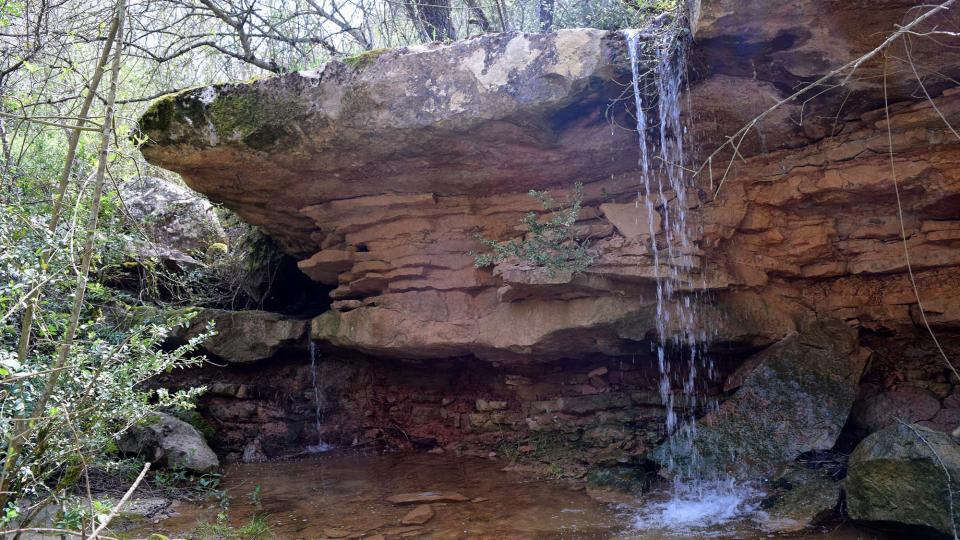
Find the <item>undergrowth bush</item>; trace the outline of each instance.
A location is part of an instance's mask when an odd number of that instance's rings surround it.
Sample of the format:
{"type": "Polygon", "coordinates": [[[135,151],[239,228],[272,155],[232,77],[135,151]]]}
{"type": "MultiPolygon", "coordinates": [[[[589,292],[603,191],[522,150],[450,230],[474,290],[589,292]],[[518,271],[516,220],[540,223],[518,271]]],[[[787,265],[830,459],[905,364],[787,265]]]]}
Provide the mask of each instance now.
{"type": "Polygon", "coordinates": [[[487,253],[475,254],[475,267],[488,267],[510,259],[515,259],[522,263],[544,268],[552,275],[559,271],[583,272],[595,261],[589,249],[589,239],[581,239],[575,225],[582,207],[583,185],[577,182],[569,200],[563,205],[557,203],[547,191],[530,190],[529,195],[537,200],[547,214],[547,219],[542,219],[537,212],[530,211],[522,218],[522,225],[528,232],[523,238],[500,241],[477,236],[477,240],[489,249],[487,253]]]}

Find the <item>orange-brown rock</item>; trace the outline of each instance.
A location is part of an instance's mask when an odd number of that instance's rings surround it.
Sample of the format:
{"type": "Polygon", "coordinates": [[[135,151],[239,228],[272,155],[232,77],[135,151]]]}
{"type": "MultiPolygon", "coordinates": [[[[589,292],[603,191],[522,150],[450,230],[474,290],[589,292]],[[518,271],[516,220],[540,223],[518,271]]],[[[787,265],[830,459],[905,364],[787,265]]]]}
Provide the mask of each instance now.
{"type": "MultiPolygon", "coordinates": [[[[190,184],[276,236],[310,277],[332,287],[333,309],[313,321],[312,336],[340,347],[399,357],[478,356],[495,360],[528,360],[635,353],[655,332],[655,277],[674,270],[707,291],[700,317],[717,342],[759,347],[784,337],[805,320],[827,315],[879,332],[913,331],[923,316],[938,328],[960,329],[960,143],[944,122],[960,123],[960,97],[935,76],[926,87],[937,106],[917,97],[915,77],[901,64],[889,76],[891,147],[876,78],[878,62],[868,62],[848,94],[827,91],[799,105],[789,105],[766,117],[751,133],[727,175],[720,157],[701,173],[689,194],[693,245],[654,267],[633,132],[615,127],[630,124],[630,111],[618,97],[628,76],[620,35],[592,30],[569,30],[543,35],[508,34],[388,52],[361,71],[333,62],[320,73],[300,73],[253,83],[192,90],[156,105],[140,123],[152,140],[142,149],[149,161],[180,172],[190,184]],[[547,272],[512,260],[488,269],[475,267],[473,253],[484,248],[475,238],[523,238],[522,216],[540,206],[526,191],[547,188],[561,201],[576,181],[584,182],[583,210],[575,227],[591,240],[595,263],[584,273],[547,272]],[[907,270],[904,243],[925,308],[921,314],[907,270]]],[[[713,148],[744,123],[792,91],[873,48],[913,10],[913,2],[894,1],[866,10],[823,0],[804,0],[770,8],[766,2],[701,1],[695,12],[690,124],[700,149],[713,148]]],[[[918,63],[919,74],[960,76],[956,54],[946,51],[918,63]]]]}

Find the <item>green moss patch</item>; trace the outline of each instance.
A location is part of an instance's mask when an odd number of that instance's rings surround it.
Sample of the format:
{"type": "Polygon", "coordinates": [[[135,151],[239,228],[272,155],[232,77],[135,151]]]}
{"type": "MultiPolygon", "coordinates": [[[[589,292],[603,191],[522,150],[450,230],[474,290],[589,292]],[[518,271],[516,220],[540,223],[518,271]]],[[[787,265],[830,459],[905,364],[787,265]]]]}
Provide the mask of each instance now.
{"type": "Polygon", "coordinates": [[[170,142],[170,132],[183,131],[186,135],[177,138],[177,142],[189,142],[195,138],[197,142],[208,141],[209,135],[204,126],[212,125],[219,141],[240,141],[254,149],[261,150],[272,146],[290,134],[285,124],[293,119],[288,105],[249,85],[227,85],[214,88],[216,93],[214,99],[206,104],[199,95],[204,89],[191,89],[163,96],[152,103],[139,120],[139,130],[154,142],[170,142]]]}
{"type": "Polygon", "coordinates": [[[375,63],[380,56],[391,50],[387,48],[378,48],[369,50],[350,56],[344,58],[343,63],[351,68],[355,70],[363,69],[375,63]]]}

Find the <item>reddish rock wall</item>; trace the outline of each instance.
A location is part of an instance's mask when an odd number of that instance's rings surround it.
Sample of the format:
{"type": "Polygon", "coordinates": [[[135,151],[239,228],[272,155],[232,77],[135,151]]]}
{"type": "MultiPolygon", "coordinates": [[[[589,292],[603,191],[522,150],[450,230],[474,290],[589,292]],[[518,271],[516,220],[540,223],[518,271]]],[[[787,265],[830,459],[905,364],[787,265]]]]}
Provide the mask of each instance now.
{"type": "MultiPolygon", "coordinates": [[[[513,458],[520,454],[546,465],[564,463],[574,475],[590,464],[631,463],[663,439],[665,413],[656,386],[658,378],[652,358],[642,356],[557,362],[545,365],[503,367],[471,359],[396,361],[332,352],[321,355],[317,370],[321,400],[323,441],[340,446],[381,446],[483,456],[496,452],[500,457],[513,458]]],[[[287,352],[260,364],[209,366],[171,375],[161,382],[167,386],[209,386],[198,407],[203,419],[216,433],[210,444],[229,460],[274,458],[299,454],[316,441],[314,388],[306,350],[301,356],[287,352]]],[[[719,388],[707,386],[705,392],[719,396],[719,388]]],[[[727,371],[731,362],[719,361],[720,370],[727,371]]]]}
{"type": "MultiPolygon", "coordinates": [[[[527,436],[535,402],[577,395],[596,358],[624,358],[648,349],[656,335],[655,276],[673,270],[702,286],[698,324],[710,335],[714,352],[738,357],[783,338],[813,318],[829,316],[847,321],[875,353],[850,431],[875,429],[877,410],[914,411],[911,416],[946,429],[956,419],[955,383],[931,344],[921,319],[927,318],[952,359],[960,356],[960,141],[944,121],[960,126],[960,63],[954,48],[917,44],[917,75],[904,59],[902,42],[890,50],[887,92],[891,116],[888,136],[878,55],[839,91],[814,92],[768,116],[751,131],[728,173],[722,152],[687,194],[694,245],[654,269],[636,155],[630,100],[622,97],[629,78],[622,35],[592,30],[570,30],[546,35],[507,34],[391,51],[361,70],[333,62],[319,72],[299,73],[253,83],[196,89],[159,101],[142,119],[147,160],[183,174],[186,182],[277,237],[311,278],[334,287],[332,309],[314,320],[310,334],[360,379],[374,396],[360,400],[345,390],[340,442],[365,441],[391,421],[401,433],[448,442],[469,440],[488,451],[501,432],[527,436]],[[472,252],[483,248],[474,235],[504,240],[523,238],[522,215],[539,207],[527,190],[548,189],[561,200],[577,180],[584,183],[584,207],[576,227],[591,240],[596,263],[585,272],[550,274],[513,260],[489,269],[474,268],[472,252]],[[541,398],[525,399],[504,378],[531,370],[533,384],[562,361],[569,365],[541,398]],[[477,411],[477,399],[508,402],[504,410],[477,411]],[[453,407],[442,388],[464,388],[453,407]],[[900,215],[914,276],[908,276],[900,215]],[[465,372],[479,358],[493,366],[465,372]],[[422,373],[410,359],[427,362],[422,373]]],[[[701,1],[695,20],[690,92],[691,168],[746,122],[795,90],[868,51],[917,10],[914,2],[849,3],[809,0],[770,7],[765,2],[701,1]]],[[[278,363],[297,383],[286,408],[269,405],[283,384],[255,383],[257,397],[208,397],[208,412],[240,437],[222,441],[223,450],[235,452],[261,429],[278,450],[302,442],[309,411],[303,391],[304,366],[278,363]]],[[[647,365],[601,396],[624,395],[653,385],[647,365]]],[[[607,409],[569,420],[584,436],[607,409]]],[[[645,430],[614,443],[629,455],[641,447],[645,430]]],[[[223,384],[255,377],[249,371],[208,375],[223,384]]]]}

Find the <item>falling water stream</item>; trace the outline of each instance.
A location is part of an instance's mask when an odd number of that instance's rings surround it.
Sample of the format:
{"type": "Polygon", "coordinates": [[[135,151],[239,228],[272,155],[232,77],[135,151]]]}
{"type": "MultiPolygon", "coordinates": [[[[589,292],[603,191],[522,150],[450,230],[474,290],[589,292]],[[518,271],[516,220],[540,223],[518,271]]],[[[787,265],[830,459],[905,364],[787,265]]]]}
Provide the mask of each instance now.
{"type": "Polygon", "coordinates": [[[323,414],[322,392],[320,384],[320,378],[318,374],[319,353],[317,352],[315,342],[311,340],[309,343],[309,352],[311,363],[311,374],[314,397],[314,417],[317,442],[306,447],[307,453],[320,453],[332,450],[334,446],[323,441],[321,433],[323,414]]]}
{"type": "Polygon", "coordinates": [[[752,490],[713,470],[703,463],[694,444],[697,412],[704,412],[716,407],[716,401],[698,396],[698,383],[715,378],[714,364],[707,351],[711,337],[698,315],[697,306],[705,288],[704,277],[696,282],[694,268],[697,263],[687,212],[688,177],[685,173],[684,128],[680,112],[683,77],[686,70],[684,46],[676,31],[666,30],[663,35],[646,36],[635,30],[624,30],[630,60],[642,185],[637,194],[637,208],[643,207],[648,227],[656,288],[656,328],[659,339],[653,344],[660,374],[659,393],[666,412],[665,468],[674,481],[667,499],[646,507],[636,524],[642,527],[706,527],[737,517],[751,510],[752,490]],[[649,131],[657,131],[656,144],[648,142],[649,131]],[[648,96],[646,89],[652,86],[657,90],[653,96],[648,96]]]}

